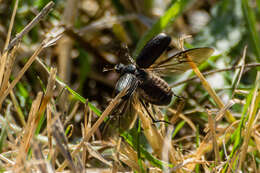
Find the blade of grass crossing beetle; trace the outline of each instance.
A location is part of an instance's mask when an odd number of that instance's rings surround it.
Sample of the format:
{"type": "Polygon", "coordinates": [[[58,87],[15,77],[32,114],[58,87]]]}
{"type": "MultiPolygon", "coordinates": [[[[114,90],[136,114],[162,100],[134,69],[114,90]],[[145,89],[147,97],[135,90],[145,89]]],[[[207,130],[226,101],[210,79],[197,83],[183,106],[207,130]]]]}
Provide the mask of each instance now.
{"type": "Polygon", "coordinates": [[[154,36],[160,33],[163,29],[167,27],[167,25],[171,23],[182,13],[184,8],[189,1],[190,0],[177,0],[176,2],[172,4],[172,5],[158,21],[154,24],[150,30],[145,33],[138,43],[136,48],[134,52],[134,57],[138,57],[137,56],[141,51],[141,50],[148,41],[154,36]]]}

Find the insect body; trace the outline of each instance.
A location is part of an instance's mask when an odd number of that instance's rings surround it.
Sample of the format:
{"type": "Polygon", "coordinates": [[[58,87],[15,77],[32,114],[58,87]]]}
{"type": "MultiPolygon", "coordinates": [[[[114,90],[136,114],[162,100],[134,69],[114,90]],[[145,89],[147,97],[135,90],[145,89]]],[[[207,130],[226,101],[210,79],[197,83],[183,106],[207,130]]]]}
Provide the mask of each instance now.
{"type": "Polygon", "coordinates": [[[122,90],[122,85],[127,85],[131,79],[132,83],[127,86],[130,86],[126,96],[126,98],[132,95],[133,91],[137,89],[142,99],[150,103],[157,105],[167,105],[170,103],[173,93],[171,89],[167,83],[162,79],[158,76],[145,69],[155,62],[156,59],[161,55],[171,42],[171,38],[163,34],[159,34],[147,43],[138,57],[136,64],[132,64],[128,65],[119,64],[115,66],[115,71],[121,74],[121,77],[117,83],[116,88],[117,93],[122,90]]]}
{"type": "Polygon", "coordinates": [[[121,75],[121,76],[117,83],[116,88],[117,93],[123,89],[128,86],[129,89],[125,97],[126,98],[130,97],[134,91],[137,91],[142,99],[149,103],[156,105],[168,105],[171,101],[173,93],[167,82],[166,82],[158,75],[179,71],[184,71],[189,68],[188,60],[187,56],[189,56],[195,63],[199,64],[209,57],[213,52],[213,48],[197,48],[184,51],[178,53],[166,59],[162,60],[158,59],[163,52],[167,49],[171,41],[171,37],[170,37],[163,33],[161,33],[153,38],[146,44],[137,58],[136,63],[132,60],[132,64],[127,65],[119,64],[115,66],[115,71],[121,75]]]}
{"type": "Polygon", "coordinates": [[[170,37],[163,33],[161,33],[154,37],[146,44],[137,58],[135,62],[129,55],[130,64],[126,65],[121,64],[117,64],[114,68],[115,71],[121,75],[116,85],[115,90],[117,94],[124,89],[128,88],[126,95],[122,98],[123,100],[115,109],[108,124],[103,131],[105,135],[103,136],[112,136],[116,134],[115,130],[117,126],[121,132],[132,127],[136,119],[135,103],[141,103],[153,121],[156,122],[151,115],[146,107],[148,104],[157,105],[169,105],[174,94],[167,82],[160,77],[173,73],[186,70],[190,68],[189,62],[191,58],[194,63],[199,64],[212,55],[214,49],[205,47],[186,50],[178,53],[165,59],[159,58],[168,47],[171,41],[170,37]]]}
{"type": "Polygon", "coordinates": [[[157,105],[168,105],[171,101],[173,94],[172,90],[171,89],[168,84],[163,79],[152,73],[146,72],[146,76],[142,82],[141,82],[139,91],[140,95],[142,98],[150,103],[157,105]]]}
{"type": "Polygon", "coordinates": [[[133,92],[136,88],[139,92],[141,97],[146,101],[153,104],[158,105],[167,105],[170,103],[173,93],[170,87],[169,86],[163,79],[156,75],[144,69],[139,68],[132,64],[128,65],[127,65],[120,64],[115,67],[116,71],[122,75],[117,84],[116,88],[117,92],[121,91],[124,87],[130,86],[126,96],[124,97],[126,98],[130,96],[133,92]]]}

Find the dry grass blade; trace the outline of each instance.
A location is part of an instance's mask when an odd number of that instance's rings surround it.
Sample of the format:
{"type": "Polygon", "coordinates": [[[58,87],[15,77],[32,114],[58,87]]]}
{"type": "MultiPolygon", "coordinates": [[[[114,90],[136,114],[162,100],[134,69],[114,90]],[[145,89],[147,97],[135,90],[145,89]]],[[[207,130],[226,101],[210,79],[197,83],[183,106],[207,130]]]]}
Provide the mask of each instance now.
{"type": "Polygon", "coordinates": [[[181,163],[177,164],[178,165],[170,169],[171,172],[175,172],[183,167],[188,164],[194,163],[198,163],[196,162],[195,162],[193,158],[190,158],[185,160],[181,163]]]}
{"type": "Polygon", "coordinates": [[[23,158],[25,158],[26,154],[28,151],[30,146],[30,142],[33,135],[38,124],[39,120],[45,109],[46,105],[50,99],[52,95],[53,91],[53,87],[55,82],[53,82],[55,78],[56,70],[52,69],[51,70],[51,75],[48,83],[46,92],[44,97],[42,101],[42,93],[39,93],[35,102],[33,102],[27,123],[24,136],[22,141],[24,141],[24,142],[19,149],[19,150],[21,153],[17,160],[16,166],[21,165],[22,161],[23,163],[23,158]]]}
{"type": "MultiPolygon", "coordinates": [[[[234,66],[226,68],[220,69],[209,71],[203,72],[202,75],[205,76],[211,75],[217,73],[227,71],[238,69],[240,69],[244,67],[244,68],[248,68],[259,67],[260,65],[260,63],[251,63],[249,64],[234,66]]],[[[171,84],[170,87],[173,88],[182,84],[195,80],[199,78],[198,76],[194,76],[184,80],[171,84]]]]}
{"type": "Polygon", "coordinates": [[[52,145],[52,132],[51,127],[52,121],[51,106],[49,103],[47,106],[47,112],[46,110],[47,118],[47,130],[48,142],[49,150],[49,154],[52,153],[52,148],[53,150],[52,145]]]}
{"type": "MultiPolygon", "coordinates": [[[[86,136],[86,135],[91,128],[91,122],[93,114],[93,112],[89,109],[88,104],[88,100],[87,100],[85,105],[84,106],[84,128],[82,124],[82,130],[83,138],[87,137],[86,136]]],[[[89,152],[88,154],[87,150],[87,146],[85,145],[83,146],[82,159],[83,165],[86,165],[87,160],[89,152]]],[[[85,167],[84,168],[85,170],[85,167]]]]}
{"type": "MultiPolygon", "coordinates": [[[[259,152],[260,150],[260,131],[255,130],[253,134],[253,136],[255,140],[256,146],[259,152]]],[[[260,115],[260,111],[259,110],[258,115],[260,115]]]]}
{"type": "MultiPolygon", "coordinates": [[[[75,115],[79,107],[79,102],[76,102],[71,112],[67,118],[66,116],[66,119],[64,123],[64,126],[67,126],[68,124],[75,115]]],[[[88,103],[87,101],[86,104],[88,103]]]]}
{"type": "MultiPolygon", "coordinates": [[[[200,144],[197,150],[192,156],[187,156],[190,157],[191,157],[195,159],[196,160],[200,160],[203,155],[208,152],[212,151],[213,147],[212,143],[209,142],[209,135],[206,135],[206,137],[204,139],[200,144]]],[[[231,131],[224,133],[226,134],[217,138],[217,145],[218,147],[223,144],[224,141],[228,141],[230,138],[234,130],[234,129],[229,130],[231,131]]],[[[194,170],[196,164],[194,163],[192,163],[187,165],[187,168],[191,170],[194,170]]]]}
{"type": "MultiPolygon", "coordinates": [[[[0,95],[3,95],[4,92],[9,85],[9,81],[16,56],[16,53],[18,46],[15,46],[12,50],[10,54],[5,53],[8,57],[7,56],[7,60],[6,64],[2,63],[0,68],[3,69],[1,68],[5,69],[5,72],[1,73],[1,78],[3,77],[3,82],[1,79],[2,84],[1,86],[0,84],[0,95]]],[[[11,98],[14,105],[16,111],[18,115],[18,118],[23,126],[27,125],[26,124],[25,122],[23,113],[19,105],[17,100],[16,99],[15,95],[11,89],[11,98]]]]}
{"type": "Polygon", "coordinates": [[[6,64],[1,64],[5,66],[4,69],[5,69],[4,71],[2,84],[0,90],[0,95],[2,95],[8,86],[9,82],[8,83],[11,74],[14,62],[16,57],[16,53],[18,46],[15,46],[12,50],[10,54],[7,55],[7,57],[6,64]]]}
{"type": "Polygon", "coordinates": [[[126,14],[128,15],[114,16],[107,16],[101,19],[86,26],[80,29],[78,33],[81,35],[84,33],[95,31],[95,30],[100,29],[111,27],[115,24],[121,23],[127,21],[138,19],[138,15],[134,14],[126,14]]]}
{"type": "Polygon", "coordinates": [[[63,156],[69,164],[70,169],[71,167],[72,172],[75,172],[80,171],[74,163],[73,160],[72,155],[70,153],[68,146],[68,141],[64,132],[63,127],[59,119],[57,119],[53,125],[52,128],[52,133],[54,138],[56,142],[56,145],[58,149],[63,156]]]}
{"type": "Polygon", "coordinates": [[[253,124],[254,126],[254,121],[256,116],[256,112],[258,108],[260,100],[259,84],[260,78],[260,72],[258,72],[257,75],[256,79],[255,88],[253,96],[250,107],[249,111],[249,115],[248,122],[245,129],[245,137],[243,142],[242,149],[240,156],[239,165],[239,169],[243,168],[242,167],[242,165],[246,157],[248,147],[250,138],[252,134],[253,124]]]}
{"type": "MultiPolygon", "coordinates": [[[[169,160],[168,156],[171,151],[170,151],[172,148],[172,136],[173,130],[174,132],[173,126],[169,126],[168,130],[167,128],[167,133],[165,137],[164,138],[164,143],[162,147],[163,147],[162,152],[162,160],[166,162],[166,164],[169,160]]],[[[163,169],[163,170],[168,171],[169,168],[165,165],[163,169]]]]}
{"type": "Polygon", "coordinates": [[[16,163],[4,156],[5,155],[0,154],[0,160],[9,164],[8,166],[14,166],[15,164],[16,163]]]}
{"type": "Polygon", "coordinates": [[[47,86],[46,91],[44,96],[40,107],[37,115],[36,122],[34,123],[38,124],[39,120],[40,122],[41,117],[43,114],[47,106],[47,105],[52,97],[53,95],[55,84],[56,72],[57,72],[56,68],[51,68],[47,86]]]}
{"type": "MultiPolygon", "coordinates": [[[[138,164],[138,156],[136,151],[134,150],[133,149],[130,145],[124,142],[121,142],[119,155],[120,154],[119,156],[120,160],[126,164],[134,170],[139,171],[137,172],[141,172],[141,170],[138,164]]],[[[145,165],[142,161],[142,165],[145,170],[146,166],[145,165]]]]}
{"type": "MultiPolygon", "coordinates": [[[[122,97],[125,95],[128,88],[126,88],[120,92],[110,103],[109,105],[102,114],[92,127],[88,132],[85,137],[77,147],[72,153],[72,157],[73,156],[77,153],[78,153],[80,149],[81,149],[84,144],[85,141],[86,143],[98,128],[100,125],[104,120],[113,110],[120,102],[122,97]]],[[[66,160],[57,170],[57,171],[61,171],[62,170],[66,167],[67,164],[66,160]]]]}
{"type": "MultiPolygon", "coordinates": [[[[237,80],[236,79],[235,77],[232,83],[233,85],[231,86],[235,86],[233,87],[235,91],[236,90],[239,84],[242,77],[243,71],[244,73],[245,65],[245,59],[247,50],[247,46],[244,47],[244,48],[242,57],[240,61],[241,66],[242,66],[239,72],[237,80]]],[[[235,92],[233,92],[231,98],[233,98],[235,94],[235,92]]]]}
{"type": "MultiPolygon", "coordinates": [[[[223,107],[223,108],[219,110],[215,118],[216,123],[217,122],[221,120],[221,119],[224,115],[227,110],[235,104],[235,102],[231,100],[223,107]]],[[[209,127],[207,127],[204,129],[204,133],[205,131],[206,133],[209,131],[209,127]]]]}
{"type": "Polygon", "coordinates": [[[183,114],[170,108],[167,109],[167,110],[175,115],[175,116],[172,117],[170,122],[173,123],[175,123],[177,119],[177,118],[181,118],[182,119],[186,122],[187,122],[187,124],[191,127],[194,132],[196,131],[196,127],[194,123],[187,117],[183,114]]]}
{"type": "MultiPolygon", "coordinates": [[[[189,61],[190,66],[191,66],[195,73],[200,79],[204,87],[208,92],[209,94],[213,99],[219,107],[219,108],[223,108],[224,106],[224,105],[220,99],[217,95],[215,91],[212,88],[207,81],[203,76],[196,65],[188,55],[187,54],[187,58],[189,61]]],[[[228,122],[234,122],[235,120],[235,119],[231,113],[228,110],[224,113],[226,113],[226,117],[228,122]]]]}
{"type": "Polygon", "coordinates": [[[41,92],[39,92],[36,98],[33,102],[31,108],[27,122],[27,124],[25,127],[24,134],[21,141],[23,142],[21,144],[18,151],[19,154],[16,159],[16,166],[15,164],[16,169],[23,167],[23,163],[26,159],[26,154],[28,151],[31,139],[34,132],[33,129],[36,128],[35,125],[35,120],[37,112],[40,106],[41,101],[43,93],[41,92]]]}
{"type": "MultiPolygon", "coordinates": [[[[74,44],[74,40],[66,34],[57,42],[58,63],[58,74],[61,80],[67,83],[70,81],[72,69],[71,67],[72,65],[72,61],[71,54],[74,44]]],[[[63,12],[62,21],[66,28],[67,27],[72,27],[75,23],[78,12],[79,4],[78,6],[79,2],[78,0],[67,0],[65,4],[64,10],[63,12]]],[[[63,109],[65,109],[64,105],[65,107],[64,101],[66,101],[65,97],[66,98],[68,94],[66,91],[61,94],[61,98],[59,102],[59,106],[63,109]]]]}
{"type": "Polygon", "coordinates": [[[49,172],[47,171],[47,167],[45,161],[44,154],[43,156],[42,150],[39,143],[34,141],[32,146],[35,158],[37,158],[35,159],[39,161],[39,163],[37,165],[41,173],[42,172],[47,172],[45,173],[49,172]]]}
{"type": "Polygon", "coordinates": [[[0,97],[0,109],[1,111],[2,104],[4,100],[10,92],[20,80],[24,74],[28,69],[34,61],[38,55],[43,49],[44,47],[44,42],[46,41],[43,41],[43,42],[37,49],[34,53],[29,59],[22,69],[20,71],[18,74],[17,78],[16,76],[15,78],[10,85],[0,97]]]}
{"type": "MultiPolygon", "coordinates": [[[[211,131],[212,142],[215,154],[215,159],[216,165],[218,165],[220,160],[219,151],[219,149],[217,143],[216,127],[216,123],[214,118],[213,117],[211,112],[210,111],[206,111],[208,112],[208,118],[210,133],[211,131]]],[[[215,167],[214,169],[216,169],[215,167]]]]}
{"type": "Polygon", "coordinates": [[[13,48],[13,46],[17,44],[25,34],[26,34],[38,23],[46,16],[54,5],[54,2],[50,1],[52,2],[49,2],[33,20],[27,25],[26,26],[21,32],[17,34],[15,38],[12,40],[8,46],[4,51],[4,52],[8,52],[9,50],[13,48]]]}
{"type": "Polygon", "coordinates": [[[88,132],[85,139],[84,140],[84,141],[88,141],[89,139],[98,128],[100,125],[104,120],[112,111],[120,102],[122,97],[123,97],[128,89],[129,88],[126,88],[121,92],[111,101],[109,105],[102,114],[92,127],[88,132]]]}
{"type": "Polygon", "coordinates": [[[14,21],[18,6],[19,0],[16,0],[15,2],[14,9],[12,13],[11,21],[10,22],[7,35],[4,47],[4,50],[7,48],[11,37],[12,28],[13,28],[14,21]]]}
{"type": "Polygon", "coordinates": [[[88,147],[86,147],[90,155],[94,157],[95,158],[96,158],[106,164],[111,167],[113,166],[110,162],[104,159],[102,155],[95,150],[90,144],[86,142],[85,145],[88,147]]]}
{"type": "MultiPolygon", "coordinates": [[[[50,72],[47,66],[46,66],[37,56],[36,61],[45,71],[46,72],[50,75],[50,72]]],[[[63,88],[67,85],[56,78],[56,83],[61,87],[63,88]]]]}
{"type": "Polygon", "coordinates": [[[8,56],[8,52],[6,52],[2,54],[0,61],[0,86],[2,86],[2,82],[4,75],[4,73],[6,62],[8,56]]]}
{"type": "MultiPolygon", "coordinates": [[[[14,8],[11,19],[9,26],[7,35],[4,47],[4,49],[6,49],[9,43],[11,35],[11,32],[13,27],[15,16],[17,11],[18,5],[19,0],[16,0],[14,8]]],[[[8,52],[5,52],[1,58],[0,67],[0,86],[3,87],[1,86],[3,75],[4,77],[4,72],[3,74],[6,64],[6,59],[8,56],[8,52]]],[[[8,71],[8,68],[7,69],[8,71]]]]}

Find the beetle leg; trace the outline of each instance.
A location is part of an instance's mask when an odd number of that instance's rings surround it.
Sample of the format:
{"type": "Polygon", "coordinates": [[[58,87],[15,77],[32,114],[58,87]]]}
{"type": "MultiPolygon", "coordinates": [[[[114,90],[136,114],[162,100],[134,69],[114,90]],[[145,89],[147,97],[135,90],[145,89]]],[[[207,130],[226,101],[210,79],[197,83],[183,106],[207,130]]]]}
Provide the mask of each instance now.
{"type": "Polygon", "coordinates": [[[173,95],[179,99],[181,100],[185,100],[185,97],[181,96],[180,96],[176,94],[172,91],[173,95]]]}
{"type": "Polygon", "coordinates": [[[143,101],[144,100],[139,99],[142,105],[145,109],[147,113],[152,120],[153,123],[156,123],[161,122],[166,123],[171,125],[171,123],[167,121],[163,120],[155,120],[153,116],[151,114],[147,107],[143,101]]]}

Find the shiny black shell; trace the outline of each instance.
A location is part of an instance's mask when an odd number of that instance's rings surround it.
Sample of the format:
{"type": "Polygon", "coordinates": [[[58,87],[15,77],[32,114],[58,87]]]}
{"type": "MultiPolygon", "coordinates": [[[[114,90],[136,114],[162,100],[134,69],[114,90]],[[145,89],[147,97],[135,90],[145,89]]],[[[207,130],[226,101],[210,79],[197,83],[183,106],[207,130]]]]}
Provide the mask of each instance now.
{"type": "MultiPolygon", "coordinates": [[[[133,74],[129,73],[126,73],[121,76],[120,77],[116,84],[115,89],[115,95],[116,95],[124,89],[124,88],[129,87],[129,88],[133,87],[134,85],[137,81],[137,77],[133,74]]],[[[130,94],[132,93],[128,93],[126,94],[130,94]]],[[[132,90],[130,89],[130,90],[128,92],[132,90]]]]}
{"type": "Polygon", "coordinates": [[[147,68],[151,66],[156,60],[168,47],[171,41],[171,37],[170,37],[163,33],[160,33],[149,41],[148,42],[144,47],[138,56],[136,60],[136,64],[141,68],[147,68]]]}
{"type": "Polygon", "coordinates": [[[161,78],[154,74],[144,69],[141,69],[134,66],[128,65],[121,65],[121,75],[116,85],[115,90],[116,88],[116,93],[114,94],[117,94],[125,88],[129,87],[128,88],[126,95],[122,98],[127,99],[128,99],[137,88],[137,90],[141,98],[150,103],[157,105],[168,105],[171,101],[173,94],[173,93],[167,82],[166,82],[161,78]],[[131,66],[132,68],[129,67],[131,66]]]}

